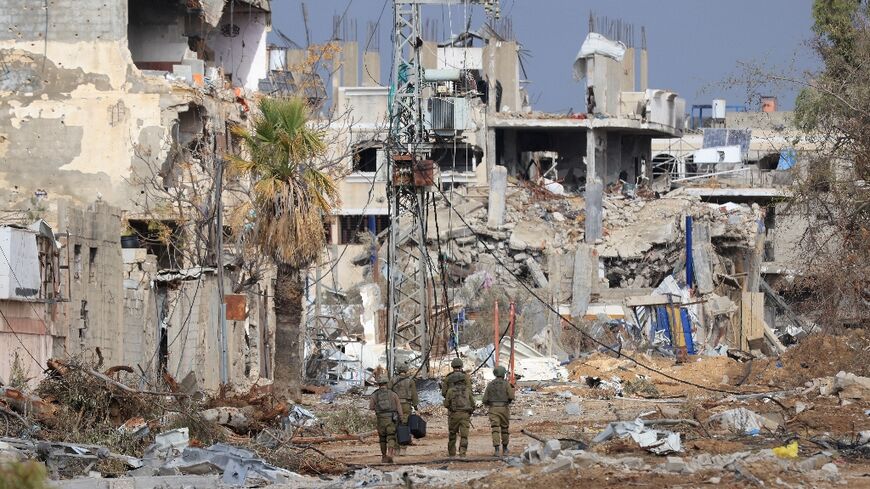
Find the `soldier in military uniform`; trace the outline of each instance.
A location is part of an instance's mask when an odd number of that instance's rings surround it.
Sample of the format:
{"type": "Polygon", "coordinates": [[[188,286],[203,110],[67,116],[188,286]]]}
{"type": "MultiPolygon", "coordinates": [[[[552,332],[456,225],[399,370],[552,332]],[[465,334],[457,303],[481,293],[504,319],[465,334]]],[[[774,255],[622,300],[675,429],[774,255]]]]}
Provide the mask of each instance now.
{"type": "Polygon", "coordinates": [[[502,454],[508,455],[510,406],[515,397],[514,388],[505,378],[507,371],[503,366],[498,366],[492,371],[496,378],[486,386],[482,403],[489,408],[489,417],[495,456],[499,456],[499,447],[502,446],[502,454]]]}
{"type": "MultiPolygon", "coordinates": [[[[397,371],[398,375],[393,378],[389,385],[390,390],[396,393],[400,400],[402,411],[401,424],[408,425],[409,418],[413,406],[416,411],[419,401],[415,380],[408,375],[408,367],[405,363],[397,365],[397,371]]],[[[398,453],[400,454],[407,450],[406,447],[399,446],[398,453]]]]}
{"type": "Polygon", "coordinates": [[[397,394],[388,388],[389,379],[385,375],[380,375],[377,380],[379,387],[370,397],[369,409],[375,411],[377,419],[377,427],[382,457],[382,463],[393,463],[393,457],[398,446],[396,435],[396,424],[402,417],[403,413],[401,403],[397,394]]]}
{"type": "Polygon", "coordinates": [[[466,457],[471,414],[474,410],[475,404],[473,397],[471,379],[470,375],[462,371],[463,363],[461,359],[456,358],[450,363],[454,370],[442,382],[441,390],[445,400],[444,405],[448,410],[448,428],[449,432],[448,445],[448,456],[456,456],[456,439],[458,433],[460,438],[459,449],[459,457],[466,457]]]}

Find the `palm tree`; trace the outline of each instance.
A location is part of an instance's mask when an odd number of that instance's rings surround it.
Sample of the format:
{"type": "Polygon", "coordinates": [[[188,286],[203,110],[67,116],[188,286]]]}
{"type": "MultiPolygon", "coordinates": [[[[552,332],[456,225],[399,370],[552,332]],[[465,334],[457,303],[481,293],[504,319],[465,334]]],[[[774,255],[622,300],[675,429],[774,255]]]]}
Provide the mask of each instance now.
{"type": "Polygon", "coordinates": [[[262,253],[274,258],[277,268],[274,302],[276,315],[274,389],[275,394],[296,399],[299,395],[304,367],[302,318],[303,280],[305,271],[314,261],[325,244],[323,217],[329,215],[338,197],[335,182],[314,163],[326,150],[323,132],[310,128],[308,108],[301,99],[281,99],[263,98],[258,104],[259,113],[253,117],[252,131],[237,126],[233,131],[243,142],[247,157],[230,157],[230,172],[251,179],[251,200],[236,209],[233,220],[234,227],[262,253]]]}

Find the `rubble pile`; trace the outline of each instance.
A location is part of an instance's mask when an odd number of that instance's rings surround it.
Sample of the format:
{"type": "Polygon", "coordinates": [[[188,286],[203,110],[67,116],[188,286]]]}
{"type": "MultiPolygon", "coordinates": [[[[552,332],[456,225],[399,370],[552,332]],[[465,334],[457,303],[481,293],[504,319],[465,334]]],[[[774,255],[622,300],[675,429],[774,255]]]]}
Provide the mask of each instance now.
{"type": "MultiPolygon", "coordinates": [[[[0,439],[0,461],[40,460],[52,479],[120,477],[216,476],[224,485],[241,486],[253,483],[295,483],[308,479],[295,471],[312,473],[343,472],[347,467],[313,451],[298,448],[300,444],[313,444],[344,439],[361,440],[371,435],[372,431],[349,434],[345,431],[328,432],[323,421],[307,409],[278,400],[272,395],[270,386],[255,386],[243,393],[223,389],[214,396],[205,395],[188,378],[179,383],[166,374],[160,386],[144,386],[129,366],[116,366],[100,371],[99,366],[74,360],[63,361],[55,359],[48,363],[48,376],[32,390],[0,386],[0,417],[5,419],[5,436],[0,439]]],[[[345,418],[331,426],[352,427],[345,418]]],[[[359,427],[370,428],[371,422],[366,419],[359,427]]]]}

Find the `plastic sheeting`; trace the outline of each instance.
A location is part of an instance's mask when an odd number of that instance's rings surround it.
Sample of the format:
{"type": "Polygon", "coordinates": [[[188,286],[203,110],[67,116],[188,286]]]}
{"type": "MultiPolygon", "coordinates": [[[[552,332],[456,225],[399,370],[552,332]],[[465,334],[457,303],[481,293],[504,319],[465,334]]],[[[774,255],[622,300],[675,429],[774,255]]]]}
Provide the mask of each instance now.
{"type": "Polygon", "coordinates": [[[596,33],[590,33],[586,38],[582,45],[574,63],[574,74],[577,79],[581,79],[586,77],[587,60],[597,55],[605,56],[621,62],[625,56],[626,47],[623,43],[609,40],[603,35],[596,33]]]}
{"type": "Polygon", "coordinates": [[[797,157],[796,152],[792,149],[788,149],[780,153],[780,158],[778,163],[777,170],[787,170],[792,168],[796,165],[797,157]]]}

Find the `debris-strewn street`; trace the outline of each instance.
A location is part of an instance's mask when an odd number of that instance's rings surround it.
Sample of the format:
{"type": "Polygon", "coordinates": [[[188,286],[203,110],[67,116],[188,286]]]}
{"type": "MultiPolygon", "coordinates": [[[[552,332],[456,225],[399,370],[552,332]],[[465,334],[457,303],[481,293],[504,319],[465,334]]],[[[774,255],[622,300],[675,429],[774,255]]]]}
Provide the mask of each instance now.
{"type": "Polygon", "coordinates": [[[290,406],[276,401],[266,389],[205,399],[198,391],[179,385],[172,395],[152,395],[121,383],[129,372],[120,367],[101,373],[79,365],[52,362],[52,373],[31,396],[7,387],[2,390],[5,436],[0,440],[3,460],[43,460],[52,475],[68,479],[56,487],[122,487],[114,485],[128,479],[138,487],[166,487],[159,484],[211,487],[218,484],[279,487],[390,487],[403,484],[419,487],[498,487],[519,481],[531,487],[547,487],[580,479],[605,487],[653,483],[691,486],[708,484],[824,487],[865,485],[870,449],[870,378],[860,375],[869,373],[870,339],[864,334],[811,338],[778,359],[735,360],[727,356],[692,357],[683,365],[639,353],[635,358],[663,373],[651,373],[627,359],[596,352],[568,364],[569,380],[519,383],[517,400],[513,406],[510,451],[506,457],[492,457],[488,420],[480,408],[473,417],[467,458],[446,456],[446,414],[433,383],[420,383],[420,412],[429,423],[427,437],[416,440],[394,464],[383,464],[371,439],[373,423],[365,394],[353,391],[337,395],[328,388],[307,387],[301,403],[290,406]],[[690,386],[668,379],[665,374],[699,385],[690,386]]]}

